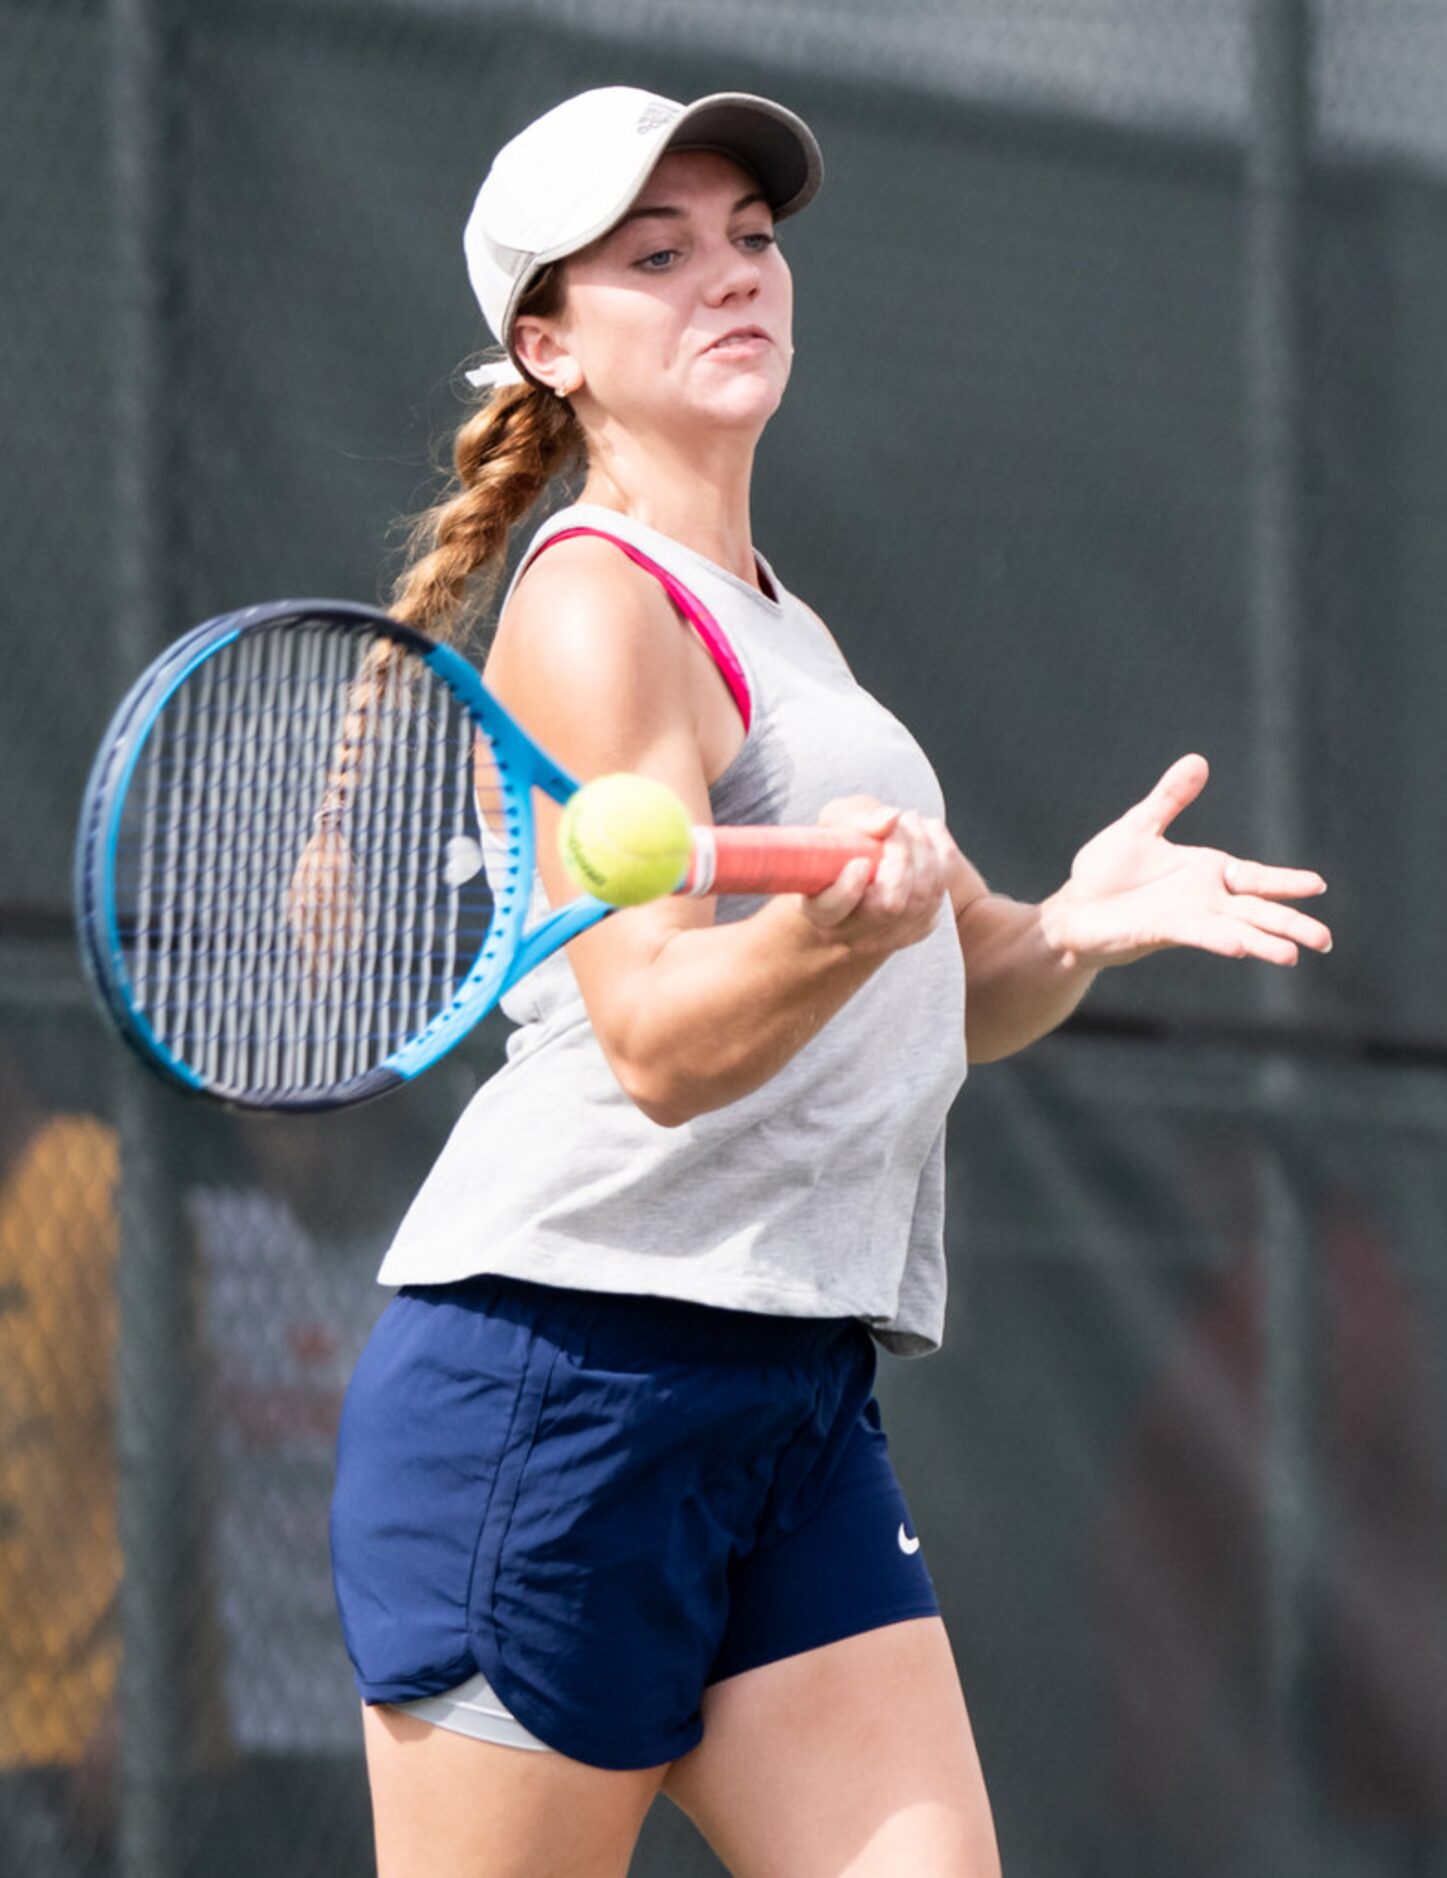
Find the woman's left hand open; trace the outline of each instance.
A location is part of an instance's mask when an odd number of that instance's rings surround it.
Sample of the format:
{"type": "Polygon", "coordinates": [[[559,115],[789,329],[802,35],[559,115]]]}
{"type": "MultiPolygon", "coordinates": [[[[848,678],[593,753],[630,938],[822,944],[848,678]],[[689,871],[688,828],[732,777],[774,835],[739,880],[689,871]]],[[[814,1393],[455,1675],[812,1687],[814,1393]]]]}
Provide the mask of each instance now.
{"type": "Polygon", "coordinates": [[[1086,843],[1075,857],[1069,881],[1041,906],[1045,930],[1055,947],[1084,964],[1100,967],[1124,964],[1169,946],[1191,946],[1228,957],[1250,957],[1281,965],[1296,965],[1301,947],[1327,953],[1333,943],[1327,925],[1286,903],[1325,892],[1326,882],[1314,871],[1259,863],[1211,848],[1178,845],[1166,839],[1165,830],[1205,787],[1210,768],[1203,756],[1193,754],[1178,758],[1144,799],[1086,843]]]}

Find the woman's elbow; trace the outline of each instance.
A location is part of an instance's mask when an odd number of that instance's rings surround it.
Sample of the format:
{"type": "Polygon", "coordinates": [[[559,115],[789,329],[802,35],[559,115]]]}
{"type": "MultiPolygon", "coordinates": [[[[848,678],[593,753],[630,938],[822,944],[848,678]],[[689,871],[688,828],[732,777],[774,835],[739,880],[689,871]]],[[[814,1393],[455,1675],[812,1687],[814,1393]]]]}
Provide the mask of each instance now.
{"type": "Polygon", "coordinates": [[[616,1081],[636,1108],[659,1127],[676,1128],[747,1095],[768,1072],[735,1038],[714,1029],[699,1033],[671,1032],[654,1025],[647,1031],[616,1026],[598,1036],[616,1081]]]}
{"type": "Polygon", "coordinates": [[[640,1062],[622,1056],[609,1058],[616,1079],[629,1100],[651,1121],[664,1128],[677,1128],[750,1094],[761,1078],[739,1073],[736,1066],[714,1058],[701,1068],[678,1062],[664,1063],[654,1060],[640,1062]]]}
{"type": "Polygon", "coordinates": [[[623,1055],[609,1056],[615,1078],[626,1096],[647,1119],[660,1127],[677,1128],[692,1120],[710,1105],[698,1099],[699,1093],[695,1085],[656,1063],[632,1061],[623,1055]]]}

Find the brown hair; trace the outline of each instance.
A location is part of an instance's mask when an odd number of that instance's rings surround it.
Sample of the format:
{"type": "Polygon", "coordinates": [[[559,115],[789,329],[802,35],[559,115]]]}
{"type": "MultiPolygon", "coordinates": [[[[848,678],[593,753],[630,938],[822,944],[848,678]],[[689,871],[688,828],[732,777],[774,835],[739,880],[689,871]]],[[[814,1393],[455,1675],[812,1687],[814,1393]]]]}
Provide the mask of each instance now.
{"type": "MultiPolygon", "coordinates": [[[[512,528],[526,516],[553,479],[586,460],[584,432],[569,402],[530,382],[494,389],[458,429],[451,448],[455,477],[440,500],[410,523],[404,568],[394,585],[390,608],[394,616],[438,638],[456,642],[465,638],[495,590],[512,528]]],[[[566,285],[560,264],[546,266],[522,298],[517,312],[550,316],[562,311],[566,285]]]]}

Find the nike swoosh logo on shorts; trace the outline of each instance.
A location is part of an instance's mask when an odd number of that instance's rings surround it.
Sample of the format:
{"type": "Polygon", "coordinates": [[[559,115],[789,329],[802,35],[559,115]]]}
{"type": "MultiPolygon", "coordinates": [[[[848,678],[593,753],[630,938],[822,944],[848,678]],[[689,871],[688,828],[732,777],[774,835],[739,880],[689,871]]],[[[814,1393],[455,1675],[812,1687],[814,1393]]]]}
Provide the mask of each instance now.
{"type": "Polygon", "coordinates": [[[901,1551],[907,1554],[912,1554],[919,1549],[921,1541],[918,1536],[910,1537],[906,1535],[905,1525],[902,1521],[898,1530],[898,1541],[901,1551]]]}

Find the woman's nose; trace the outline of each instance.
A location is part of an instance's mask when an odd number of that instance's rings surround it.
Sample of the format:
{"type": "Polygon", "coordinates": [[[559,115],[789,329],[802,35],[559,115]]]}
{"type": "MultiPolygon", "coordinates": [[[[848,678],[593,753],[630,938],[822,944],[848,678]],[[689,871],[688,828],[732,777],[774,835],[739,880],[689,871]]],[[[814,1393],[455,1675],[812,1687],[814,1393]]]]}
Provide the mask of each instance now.
{"type": "Polygon", "coordinates": [[[706,291],[711,301],[717,303],[732,297],[751,294],[757,290],[761,278],[757,257],[740,250],[731,243],[724,247],[711,270],[706,291]]]}

